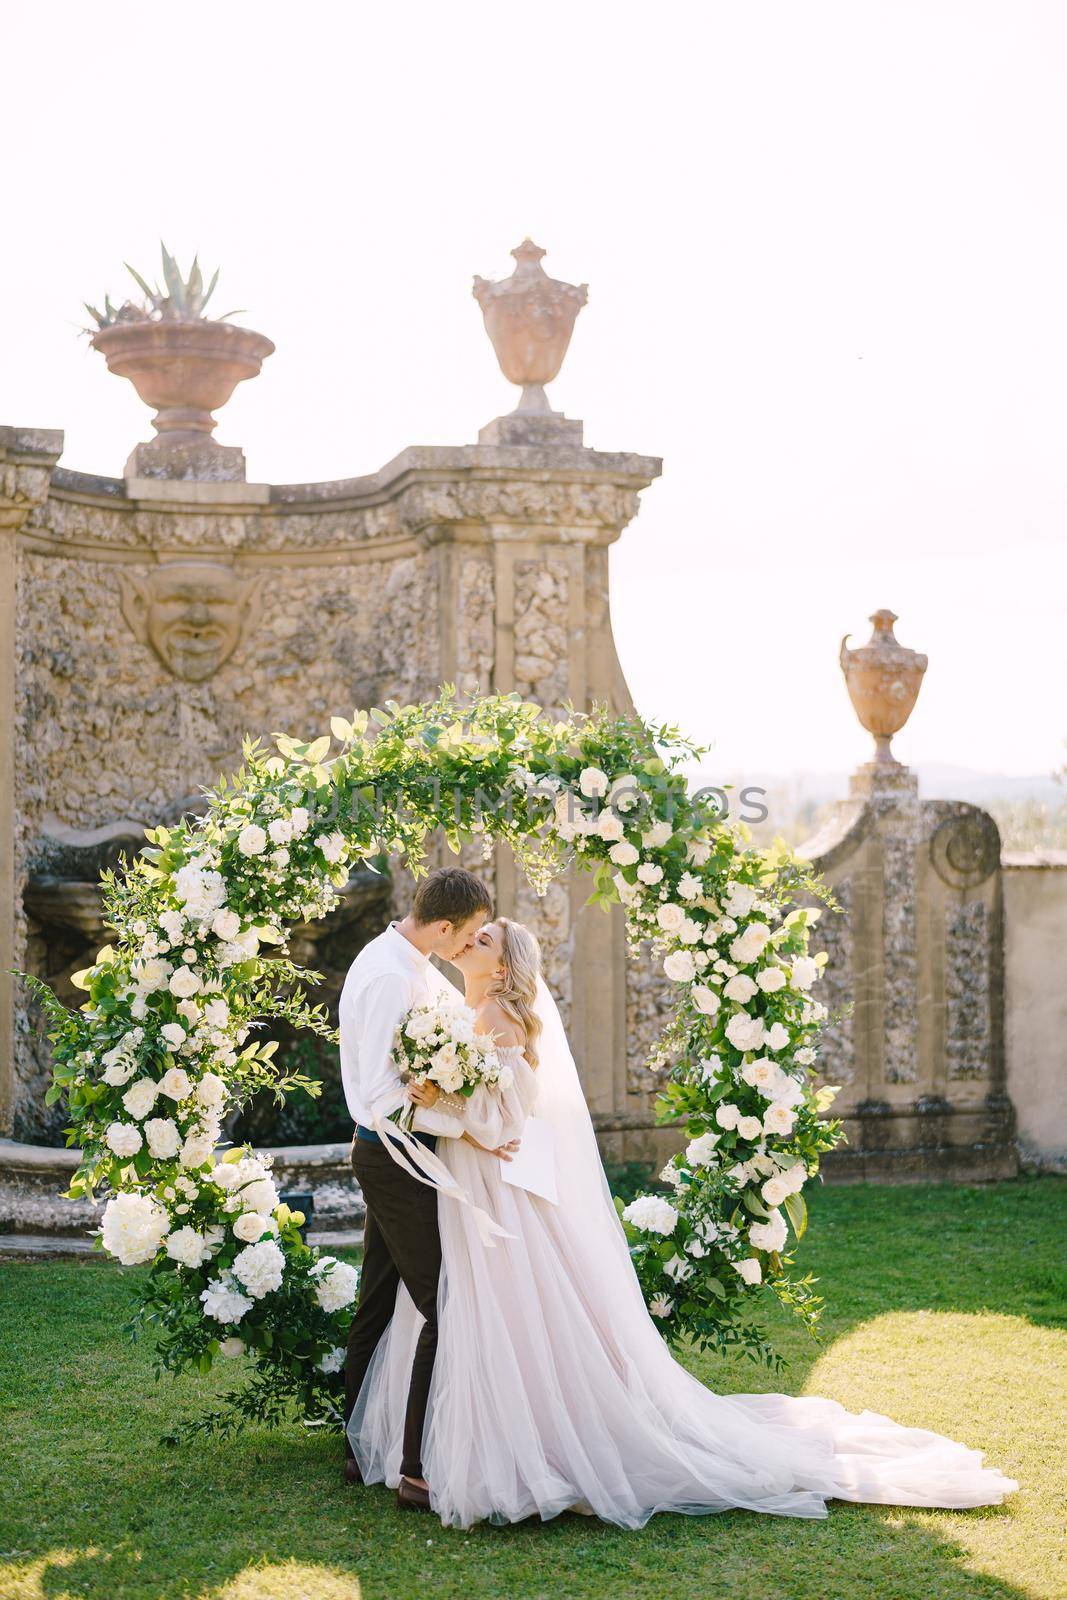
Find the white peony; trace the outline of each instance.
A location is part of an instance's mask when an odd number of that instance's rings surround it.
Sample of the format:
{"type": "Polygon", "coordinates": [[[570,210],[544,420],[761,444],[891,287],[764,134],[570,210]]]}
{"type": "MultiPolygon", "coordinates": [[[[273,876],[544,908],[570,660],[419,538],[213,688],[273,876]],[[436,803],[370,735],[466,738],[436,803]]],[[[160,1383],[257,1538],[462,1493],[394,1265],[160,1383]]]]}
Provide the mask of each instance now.
{"type": "Polygon", "coordinates": [[[183,965],[172,974],[169,981],[169,989],[171,994],[180,999],[188,998],[199,992],[202,987],[202,979],[189,966],[183,965]]]}
{"type": "Polygon", "coordinates": [[[737,974],[731,978],[724,986],[723,993],[725,997],[742,1005],[746,1004],[757,992],[757,983],[747,975],[737,974]]]}
{"type": "Polygon", "coordinates": [[[765,922],[757,921],[750,924],[744,931],[730,943],[730,959],[740,966],[752,964],[759,959],[770,938],[770,930],[765,922]]]}
{"type": "Polygon", "coordinates": [[[746,917],[757,900],[757,890],[752,886],[733,881],[728,887],[725,897],[725,909],[730,916],[741,918],[746,917]]]}
{"type": "Polygon", "coordinates": [[[281,1287],[285,1262],[284,1255],[279,1245],[271,1239],[248,1245],[236,1255],[232,1267],[233,1274],[255,1300],[281,1287]]]}
{"type": "Polygon", "coordinates": [[[660,928],[666,932],[676,933],[686,920],[686,915],[684,909],[676,903],[668,902],[659,907],[657,914],[657,921],[660,928]]]}
{"type": "Polygon", "coordinates": [[[291,822],[286,818],[279,817],[270,822],[267,830],[270,840],[276,845],[287,845],[293,837],[291,822]]]}
{"type": "Polygon", "coordinates": [[[154,1158],[164,1160],[173,1158],[178,1152],[182,1142],[180,1130],[175,1122],[168,1118],[152,1118],[145,1123],[144,1128],[150,1153],[154,1158]]]}
{"type": "Polygon", "coordinates": [[[781,1212],[776,1209],[771,1212],[769,1218],[764,1222],[753,1221],[749,1229],[749,1239],[754,1247],[768,1251],[781,1251],[785,1245],[788,1237],[787,1226],[781,1212]]]}
{"type": "Polygon", "coordinates": [[[765,1036],[764,1024],[761,1018],[751,1016],[743,1011],[734,1014],[729,1020],[725,1030],[728,1041],[737,1049],[743,1052],[755,1051],[762,1046],[765,1036]]]}
{"type": "Polygon", "coordinates": [[[609,859],[618,867],[628,867],[636,864],[640,858],[639,852],[633,844],[624,839],[613,845],[609,852],[609,859]]]}
{"type": "Polygon", "coordinates": [[[747,1285],[755,1286],[762,1282],[762,1271],[758,1259],[750,1257],[732,1264],[747,1285]]]}
{"type": "Polygon", "coordinates": [[[786,974],[779,966],[764,968],[757,976],[757,981],[761,990],[766,993],[773,993],[779,991],[787,982],[786,974]]]}
{"type": "Polygon", "coordinates": [[[641,863],[637,870],[637,878],[643,883],[649,886],[653,886],[661,881],[663,877],[663,869],[657,863],[641,863]]]}
{"type": "Polygon", "coordinates": [[[119,1193],[108,1201],[102,1218],[101,1237],[104,1248],[124,1265],[137,1265],[149,1262],[156,1254],[169,1226],[167,1211],[149,1196],[135,1193],[119,1193]]]}
{"type": "Polygon", "coordinates": [[[143,1119],[153,1107],[158,1093],[158,1084],[153,1079],[141,1078],[131,1085],[122,1096],[122,1102],[125,1109],[130,1116],[138,1120],[143,1119]]]}
{"type": "MultiPolygon", "coordinates": [[[[185,1029],[178,1023],[172,1022],[163,1025],[160,1031],[163,1039],[171,1049],[179,1049],[186,1041],[188,1035],[185,1029]]],[[[191,1002],[182,1002],[183,1005],[191,1002]]]]}
{"type": "Polygon", "coordinates": [[[660,1197],[648,1195],[640,1196],[630,1203],[623,1211],[623,1219],[642,1231],[651,1232],[666,1236],[672,1234],[678,1221],[679,1213],[670,1203],[660,1197]]]}
{"type": "Polygon", "coordinates": [[[766,1033],[766,1046],[773,1051],[783,1050],[790,1042],[790,1036],[787,1028],[780,1022],[775,1022],[766,1033]]]}
{"type": "Polygon", "coordinates": [[[599,798],[606,795],[610,784],[609,776],[600,769],[595,767],[588,767],[582,770],[579,779],[579,789],[586,798],[599,798]]]}
{"type": "Polygon", "coordinates": [[[267,843],[267,836],[263,828],[254,823],[249,823],[242,830],[237,840],[237,847],[241,854],[247,857],[254,857],[263,853],[267,843]]]}
{"type": "Polygon", "coordinates": [[[718,1125],[725,1130],[736,1129],[741,1115],[738,1107],[730,1102],[723,1102],[716,1108],[715,1117],[718,1125]]]}
{"type": "Polygon", "coordinates": [[[808,990],[819,976],[819,967],[816,961],[811,956],[799,956],[793,960],[790,972],[790,982],[795,989],[802,991],[808,990]]]}
{"type": "Polygon", "coordinates": [[[692,954],[686,950],[677,950],[668,954],[664,961],[664,972],[669,979],[675,982],[690,982],[694,979],[696,969],[692,954]]]}
{"type": "Polygon", "coordinates": [[[694,984],[690,992],[692,1003],[698,1011],[705,1015],[713,1015],[720,1009],[720,1000],[718,994],[706,984],[694,984]]]}
{"type": "Polygon", "coordinates": [[[312,1276],[318,1280],[315,1287],[318,1304],[327,1312],[338,1311],[353,1303],[357,1296],[359,1285],[359,1270],[328,1255],[319,1259],[311,1269],[312,1276]]]}
{"type": "Polygon", "coordinates": [[[226,1273],[223,1277],[209,1281],[207,1288],[201,1292],[200,1299],[204,1307],[204,1315],[224,1324],[237,1323],[253,1306],[254,1300],[242,1294],[231,1273],[226,1273]]]}
{"type": "Polygon", "coordinates": [[[237,913],[228,907],[224,907],[215,913],[211,923],[211,930],[219,938],[226,941],[235,940],[240,931],[240,918],[237,913]]]}
{"type": "Polygon", "coordinates": [[[192,1081],[184,1068],[178,1067],[171,1067],[159,1081],[159,1089],[162,1094],[176,1101],[184,1100],[192,1093],[192,1081]]]}
{"type": "Polygon", "coordinates": [[[143,1141],[141,1131],[133,1124],[116,1121],[110,1124],[106,1131],[105,1140],[109,1147],[116,1156],[124,1159],[133,1157],[141,1149],[143,1141]]]}
{"type": "Polygon", "coordinates": [[[691,1167],[701,1167],[710,1165],[714,1159],[716,1147],[718,1143],[718,1135],[711,1132],[706,1132],[687,1144],[685,1155],[687,1164],[691,1167]]]}
{"type": "Polygon", "coordinates": [[[170,1233],[165,1242],[167,1256],[181,1264],[193,1269],[198,1268],[211,1257],[212,1247],[205,1235],[190,1226],[183,1226],[170,1233]]]}
{"type": "MultiPolygon", "coordinates": [[[[702,929],[699,923],[691,918],[685,916],[677,931],[677,937],[686,944],[694,944],[699,942],[702,934],[702,929]]],[[[707,956],[702,957],[706,962],[707,956]]]]}
{"type": "Polygon", "coordinates": [[[233,1225],[233,1231],[236,1238],[246,1243],[253,1243],[259,1240],[267,1233],[276,1234],[277,1226],[273,1219],[255,1211],[247,1211],[238,1216],[233,1225]]]}

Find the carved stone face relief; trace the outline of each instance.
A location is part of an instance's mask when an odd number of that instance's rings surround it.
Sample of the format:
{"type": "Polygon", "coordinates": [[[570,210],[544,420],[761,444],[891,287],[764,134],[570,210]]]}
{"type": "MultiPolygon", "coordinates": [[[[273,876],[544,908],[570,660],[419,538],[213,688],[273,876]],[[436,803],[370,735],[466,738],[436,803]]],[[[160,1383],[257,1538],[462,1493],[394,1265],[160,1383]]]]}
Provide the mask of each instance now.
{"type": "Polygon", "coordinates": [[[264,573],[243,579],[229,566],[219,563],[181,561],[158,566],[145,578],[119,573],[122,612],[136,639],[150,647],[169,672],[186,682],[203,682],[212,676],[231,656],[258,616],[264,573]]]}

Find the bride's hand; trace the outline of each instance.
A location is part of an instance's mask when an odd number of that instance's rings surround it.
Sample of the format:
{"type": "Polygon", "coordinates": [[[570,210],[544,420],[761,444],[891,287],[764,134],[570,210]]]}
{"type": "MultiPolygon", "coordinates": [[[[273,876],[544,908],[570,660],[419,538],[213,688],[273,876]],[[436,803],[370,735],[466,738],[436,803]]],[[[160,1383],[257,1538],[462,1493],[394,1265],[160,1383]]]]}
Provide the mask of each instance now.
{"type": "Polygon", "coordinates": [[[439,1096],[440,1090],[438,1085],[429,1080],[413,1083],[408,1086],[407,1093],[409,1100],[421,1107],[428,1109],[433,1107],[439,1096]]]}
{"type": "Polygon", "coordinates": [[[484,1145],[475,1139],[470,1133],[465,1131],[461,1137],[478,1149],[493,1155],[498,1159],[505,1162],[511,1162],[514,1154],[520,1149],[521,1140],[516,1138],[495,1149],[484,1145]]]}

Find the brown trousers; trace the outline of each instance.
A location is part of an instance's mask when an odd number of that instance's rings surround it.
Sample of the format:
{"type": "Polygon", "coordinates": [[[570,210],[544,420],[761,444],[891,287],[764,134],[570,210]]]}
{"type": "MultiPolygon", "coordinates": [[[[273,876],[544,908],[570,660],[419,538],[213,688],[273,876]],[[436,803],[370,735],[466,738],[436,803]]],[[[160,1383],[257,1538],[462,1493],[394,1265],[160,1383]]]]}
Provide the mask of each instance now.
{"type": "Polygon", "coordinates": [[[413,1359],[406,1412],[401,1473],[408,1478],[422,1478],[421,1450],[425,1416],[437,1344],[437,1297],[441,1260],[436,1191],[413,1178],[394,1161],[382,1144],[353,1138],[351,1162],[366,1203],[364,1253],[359,1298],[348,1336],[345,1373],[345,1423],[349,1420],[375,1350],[392,1317],[399,1283],[403,1283],[424,1320],[413,1359]]]}

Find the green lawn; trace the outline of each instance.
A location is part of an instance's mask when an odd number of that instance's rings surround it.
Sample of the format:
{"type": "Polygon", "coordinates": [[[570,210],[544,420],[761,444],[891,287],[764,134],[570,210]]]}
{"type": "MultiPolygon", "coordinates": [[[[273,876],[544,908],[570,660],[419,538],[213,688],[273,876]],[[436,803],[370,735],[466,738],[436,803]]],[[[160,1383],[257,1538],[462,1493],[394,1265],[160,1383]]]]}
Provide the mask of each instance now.
{"type": "Polygon", "coordinates": [[[523,1600],[527,1597],[770,1600],[943,1600],[1065,1597],[1067,1584],[1057,1562],[1064,1491],[1062,1446],[1067,1365],[1064,1253],[1067,1181],[1048,1179],[984,1188],[827,1189],[815,1197],[806,1252],[828,1302],[822,1346],[783,1328],[790,1366],[780,1378],[695,1358],[692,1368],[721,1390],[777,1387],[822,1394],[948,1433],[988,1452],[988,1460],[1023,1483],[1007,1507],[957,1514],[834,1505],[828,1523],[809,1523],[737,1513],[701,1519],[659,1517],[640,1533],[623,1533],[579,1517],[508,1529],[444,1530],[434,1518],[397,1513],[386,1489],[346,1489],[340,1481],[340,1443],[317,1432],[250,1432],[237,1441],[161,1449],[157,1437],[208,1399],[215,1379],[153,1382],[147,1347],[129,1345],[121,1336],[131,1277],[102,1262],[10,1264],[0,1269],[4,1323],[0,1362],[5,1467],[0,1505],[0,1595],[6,1600],[171,1600],[182,1595],[204,1600],[523,1600]]]}

